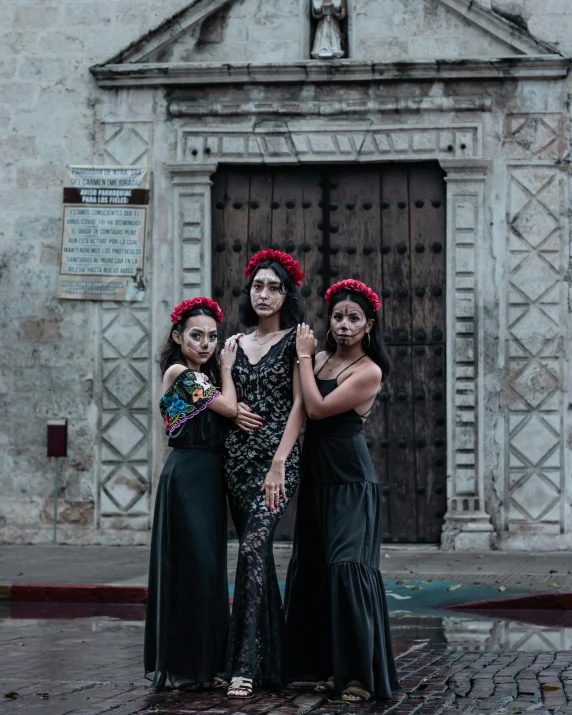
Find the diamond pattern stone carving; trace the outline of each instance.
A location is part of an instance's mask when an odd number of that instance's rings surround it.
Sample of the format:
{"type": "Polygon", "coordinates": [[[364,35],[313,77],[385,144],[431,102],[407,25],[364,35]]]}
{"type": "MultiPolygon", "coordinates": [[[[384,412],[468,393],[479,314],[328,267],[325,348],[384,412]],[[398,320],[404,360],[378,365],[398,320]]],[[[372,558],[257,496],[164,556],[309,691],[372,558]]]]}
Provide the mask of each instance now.
{"type": "Polygon", "coordinates": [[[121,405],[126,406],[137,396],[142,389],[146,387],[146,382],[136,372],[125,365],[120,365],[105,382],[105,389],[109,391],[113,397],[119,401],[121,405]]]}
{"type": "Polygon", "coordinates": [[[145,434],[141,428],[133,421],[123,414],[117,421],[112,423],[105,433],[105,441],[109,443],[122,457],[127,457],[133,449],[143,438],[145,434]]]}
{"type": "Polygon", "coordinates": [[[533,305],[519,318],[510,325],[510,329],[511,335],[517,339],[522,345],[526,349],[533,355],[540,353],[546,342],[554,338],[558,331],[558,326],[540,309],[533,305]]]}
{"type": "Polygon", "coordinates": [[[560,490],[550,482],[534,471],[529,477],[513,490],[512,495],[512,502],[526,517],[532,521],[536,521],[544,514],[552,510],[552,508],[558,504],[560,496],[560,490]]]}
{"type": "Polygon", "coordinates": [[[538,298],[549,290],[558,280],[559,276],[557,270],[543,260],[535,253],[530,253],[528,256],[513,273],[511,283],[521,291],[531,302],[535,302],[538,298]]]}
{"type": "MultiPolygon", "coordinates": [[[[559,345],[564,326],[559,297],[560,286],[564,278],[561,256],[563,236],[560,207],[563,201],[562,181],[558,168],[534,165],[513,167],[510,179],[508,257],[509,282],[507,296],[509,334],[508,338],[509,374],[507,401],[508,407],[508,465],[507,493],[509,529],[518,529],[520,524],[548,524],[562,526],[560,502],[564,497],[564,476],[560,454],[562,442],[561,423],[563,404],[559,386],[563,380],[564,365],[559,345]]],[[[537,119],[532,121],[522,117],[512,128],[512,142],[522,150],[541,155],[559,139],[554,125],[537,119]]]]}
{"type": "MultiPolygon", "coordinates": [[[[122,303],[103,303],[98,306],[101,344],[99,404],[101,429],[100,434],[99,527],[104,528],[147,528],[150,502],[149,466],[152,462],[152,441],[148,437],[151,410],[150,397],[151,344],[148,326],[150,319],[148,302],[134,304],[122,303]]],[[[153,122],[128,122],[103,122],[98,125],[99,163],[125,165],[143,165],[152,163],[153,122]]],[[[150,298],[151,286],[147,284],[147,302],[150,298]]]]}
{"type": "Polygon", "coordinates": [[[119,355],[124,358],[140,344],[147,335],[145,328],[139,322],[135,316],[126,311],[115,316],[109,326],[104,329],[104,338],[109,345],[116,350],[119,355]]]}
{"type": "Polygon", "coordinates": [[[548,114],[544,115],[508,115],[505,125],[505,153],[512,158],[528,158],[534,156],[540,159],[562,159],[566,154],[568,148],[567,133],[567,127],[568,121],[566,115],[556,114],[548,114]]]}
{"type": "Polygon", "coordinates": [[[148,491],[148,485],[144,483],[141,478],[128,469],[122,468],[119,471],[115,472],[111,478],[104,484],[103,488],[106,494],[118,508],[122,512],[128,513],[140,500],[143,495],[148,491]]]}
{"type": "Polygon", "coordinates": [[[111,123],[105,125],[105,133],[104,144],[106,161],[120,165],[136,165],[149,163],[150,157],[149,153],[152,129],[150,123],[143,122],[141,123],[111,123]]]}
{"type": "Polygon", "coordinates": [[[558,384],[557,377],[552,374],[548,369],[538,362],[529,362],[521,373],[512,382],[512,387],[523,400],[535,408],[549,396],[553,393],[558,384]]]}
{"type": "Polygon", "coordinates": [[[517,434],[513,436],[512,445],[530,464],[536,466],[540,464],[547,455],[559,441],[559,435],[554,433],[553,429],[548,426],[539,416],[535,414],[531,418],[522,429],[518,430],[517,434]]]}
{"type": "Polygon", "coordinates": [[[537,201],[533,201],[526,206],[518,215],[514,220],[512,224],[514,230],[534,247],[536,247],[546,239],[558,226],[558,221],[537,201]]]}

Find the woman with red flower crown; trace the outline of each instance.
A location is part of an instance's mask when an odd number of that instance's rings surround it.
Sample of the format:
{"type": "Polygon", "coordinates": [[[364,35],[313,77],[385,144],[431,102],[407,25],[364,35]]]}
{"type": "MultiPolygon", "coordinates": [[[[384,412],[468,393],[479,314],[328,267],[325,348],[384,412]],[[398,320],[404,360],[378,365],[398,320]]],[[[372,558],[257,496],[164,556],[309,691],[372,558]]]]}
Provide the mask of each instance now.
{"type": "Polygon", "coordinates": [[[236,426],[227,433],[224,454],[224,472],[231,511],[240,541],[227,658],[226,672],[231,679],[228,696],[238,698],[251,697],[255,681],[281,683],[284,620],[272,549],[274,531],[297,487],[299,478],[299,446],[297,440],[305,415],[296,360],[296,326],[303,317],[297,287],[304,275],[298,263],[287,254],[272,250],[258,252],[250,261],[245,271],[248,280],[240,307],[241,323],[256,330],[239,338],[236,361],[232,370],[239,402],[236,426]]]}
{"type": "Polygon", "coordinates": [[[363,434],[363,426],[390,366],[382,340],[378,296],[360,281],[346,280],[332,286],[324,296],[329,305],[326,350],[313,359],[316,343],[312,330],[305,324],[298,326],[296,343],[305,406],[308,414],[302,457],[302,477],[299,494],[293,554],[289,568],[286,587],[287,676],[291,679],[318,679],[317,692],[340,694],[342,700],[349,702],[367,701],[372,697],[390,698],[398,687],[384,587],[379,567],[381,540],[381,492],[363,434]]]}
{"type": "Polygon", "coordinates": [[[164,393],[159,404],[172,450],[161,473],[157,490],[152,537],[145,633],[144,658],[145,673],[153,677],[153,689],[162,690],[168,677],[173,687],[199,690],[214,684],[216,673],[223,670],[228,634],[229,612],[226,553],[226,509],[222,471],[223,418],[234,418],[237,414],[237,399],[231,369],[236,358],[236,347],[233,341],[227,341],[218,366],[216,356],[217,326],[224,318],[218,304],[207,298],[199,297],[180,303],[171,314],[172,327],[162,351],[160,361],[164,393]]]}

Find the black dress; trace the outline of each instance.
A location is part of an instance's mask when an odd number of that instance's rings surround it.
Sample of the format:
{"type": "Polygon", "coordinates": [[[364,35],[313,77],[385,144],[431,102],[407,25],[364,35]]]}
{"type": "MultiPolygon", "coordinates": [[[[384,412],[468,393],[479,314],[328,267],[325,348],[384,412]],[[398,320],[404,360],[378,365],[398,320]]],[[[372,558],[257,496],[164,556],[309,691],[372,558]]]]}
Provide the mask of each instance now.
{"type": "MultiPolygon", "coordinates": [[[[232,425],[226,436],[224,454],[224,471],[230,508],[240,541],[226,667],[227,676],[242,676],[273,683],[281,683],[284,619],[272,548],[274,531],[286,507],[281,498],[280,507],[273,512],[266,508],[264,492],[260,491],[282,437],[293,403],[293,367],[295,360],[295,331],[290,331],[255,364],[251,364],[240,345],[232,372],[238,398],[263,418],[262,427],[247,433],[232,425]]],[[[293,497],[299,481],[299,444],[296,442],[285,464],[285,485],[288,501],[293,497]]]]}
{"type": "Polygon", "coordinates": [[[229,623],[229,599],[227,577],[226,530],[226,505],[222,472],[222,447],[225,431],[225,420],[205,407],[219,394],[202,373],[186,370],[178,376],[162,398],[160,406],[170,436],[169,445],[173,447],[160,476],[156,498],[152,537],[145,632],[144,659],[145,672],[153,676],[152,686],[159,691],[163,688],[168,674],[196,683],[212,682],[215,675],[223,670],[229,623]]]}
{"type": "MultiPolygon", "coordinates": [[[[384,585],[379,569],[381,538],[381,493],[363,434],[363,420],[354,409],[322,420],[307,420],[302,453],[302,477],[299,491],[293,555],[289,566],[286,588],[287,672],[289,679],[311,679],[326,680],[334,674],[336,691],[341,692],[351,680],[361,681],[367,690],[382,698],[389,698],[398,688],[384,585]]],[[[324,397],[337,389],[337,380],[316,379],[319,390],[324,397]]]]}

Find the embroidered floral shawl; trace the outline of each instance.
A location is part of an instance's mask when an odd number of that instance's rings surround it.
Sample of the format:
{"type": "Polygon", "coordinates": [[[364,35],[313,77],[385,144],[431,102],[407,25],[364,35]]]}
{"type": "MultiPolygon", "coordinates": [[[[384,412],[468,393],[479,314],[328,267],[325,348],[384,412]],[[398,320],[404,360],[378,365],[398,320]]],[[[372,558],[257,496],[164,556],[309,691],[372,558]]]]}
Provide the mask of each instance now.
{"type": "Polygon", "coordinates": [[[194,417],[207,407],[213,399],[222,394],[209,381],[203,373],[188,369],[180,373],[162,397],[160,403],[160,411],[165,422],[167,435],[171,435],[177,430],[188,420],[194,417]]]}

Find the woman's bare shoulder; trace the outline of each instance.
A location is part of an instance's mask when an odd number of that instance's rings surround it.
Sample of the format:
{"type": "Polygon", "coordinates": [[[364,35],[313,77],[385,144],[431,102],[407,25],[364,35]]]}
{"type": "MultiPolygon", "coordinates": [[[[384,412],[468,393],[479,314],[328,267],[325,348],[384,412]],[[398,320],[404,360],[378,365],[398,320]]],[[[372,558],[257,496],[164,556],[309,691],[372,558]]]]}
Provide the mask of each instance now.
{"type": "Polygon", "coordinates": [[[368,355],[363,361],[363,365],[362,369],[364,372],[364,376],[366,375],[377,382],[381,382],[383,376],[382,371],[378,364],[373,361],[368,355]]]}
{"type": "Polygon", "coordinates": [[[170,366],[166,371],[163,377],[163,388],[165,393],[175,380],[180,374],[189,369],[184,364],[177,363],[170,366]]]}

